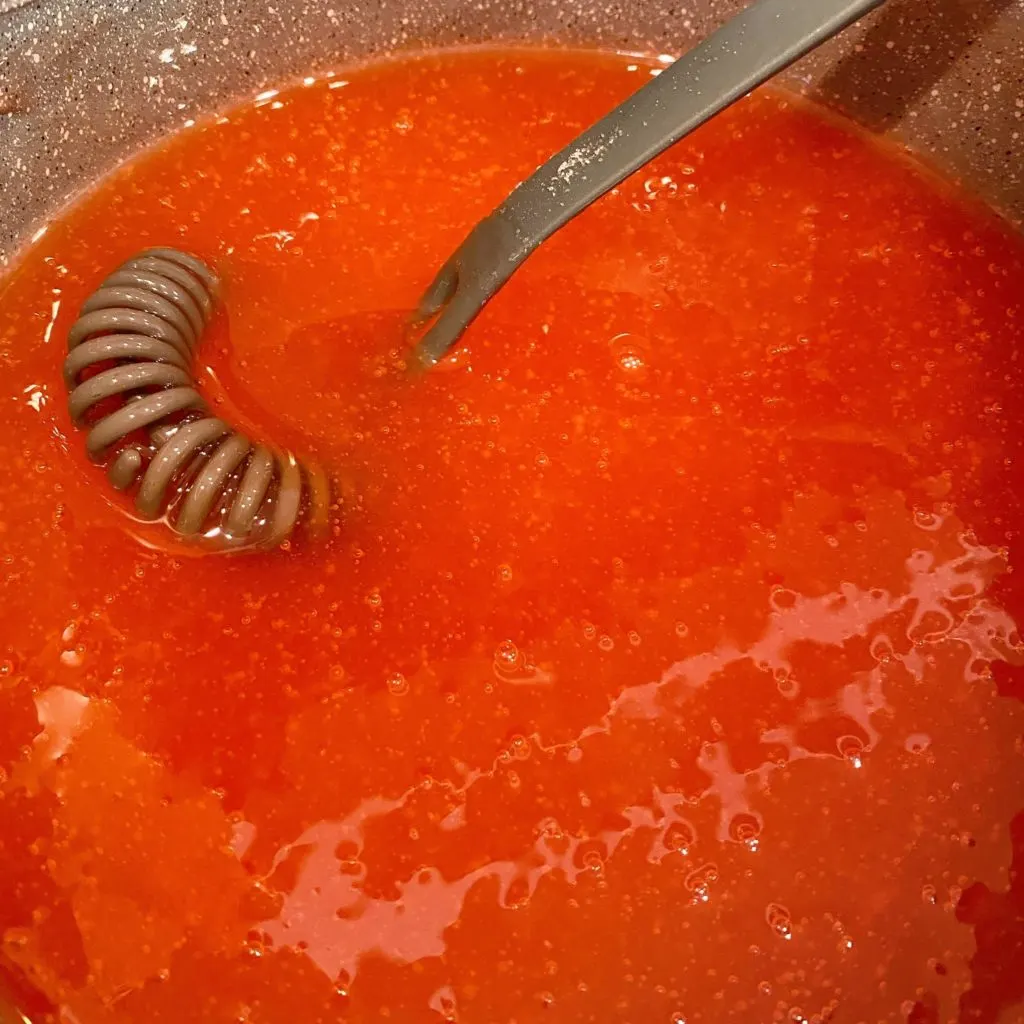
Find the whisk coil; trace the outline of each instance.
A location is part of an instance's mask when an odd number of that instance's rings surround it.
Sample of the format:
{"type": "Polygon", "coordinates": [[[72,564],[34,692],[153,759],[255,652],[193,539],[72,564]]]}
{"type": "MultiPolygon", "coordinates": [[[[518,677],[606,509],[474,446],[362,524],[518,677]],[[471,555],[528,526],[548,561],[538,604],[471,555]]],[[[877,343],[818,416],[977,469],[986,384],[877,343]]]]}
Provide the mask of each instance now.
{"type": "Polygon", "coordinates": [[[69,391],[69,411],[75,424],[87,429],[86,448],[91,458],[106,465],[109,481],[118,491],[133,491],[139,516],[150,521],[162,518],[181,536],[199,539],[217,549],[278,546],[304,517],[315,530],[325,525],[331,492],[322,470],[287,451],[253,441],[224,420],[210,414],[192,372],[195,354],[215,303],[218,279],[197,257],[171,248],[152,248],[127,261],[87,299],[69,333],[63,376],[69,391]]]}

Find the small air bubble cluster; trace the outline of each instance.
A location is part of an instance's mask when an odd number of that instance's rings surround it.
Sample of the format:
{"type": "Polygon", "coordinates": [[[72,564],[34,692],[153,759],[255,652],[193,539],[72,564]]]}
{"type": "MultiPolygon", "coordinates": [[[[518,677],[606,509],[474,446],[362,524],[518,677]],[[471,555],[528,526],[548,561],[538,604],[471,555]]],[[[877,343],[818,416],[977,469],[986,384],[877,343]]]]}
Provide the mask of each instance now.
{"type": "Polygon", "coordinates": [[[613,337],[609,345],[615,365],[627,376],[639,376],[647,369],[647,344],[645,340],[633,334],[625,333],[613,337]]]}

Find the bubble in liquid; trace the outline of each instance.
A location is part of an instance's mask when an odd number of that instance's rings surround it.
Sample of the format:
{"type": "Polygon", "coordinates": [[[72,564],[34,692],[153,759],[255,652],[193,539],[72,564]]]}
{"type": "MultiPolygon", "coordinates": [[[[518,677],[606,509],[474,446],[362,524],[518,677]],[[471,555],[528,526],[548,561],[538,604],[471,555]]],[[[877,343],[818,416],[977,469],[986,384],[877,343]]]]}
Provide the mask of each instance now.
{"type": "Polygon", "coordinates": [[[589,849],[582,854],[581,858],[581,864],[584,869],[596,874],[602,872],[604,865],[604,858],[599,850],[595,849],[589,849]]]}
{"type": "Polygon", "coordinates": [[[841,757],[847,760],[855,769],[860,769],[863,764],[862,756],[864,751],[864,743],[858,738],[851,735],[841,736],[837,741],[837,748],[841,757]]]}
{"type": "Polygon", "coordinates": [[[614,641],[609,635],[602,635],[598,641],[598,645],[601,650],[605,652],[610,652],[614,647],[614,641]]]}
{"type": "Polygon", "coordinates": [[[609,343],[615,365],[622,371],[631,376],[642,375],[647,368],[646,340],[629,333],[624,333],[613,337],[609,343]]]}
{"type": "Polygon", "coordinates": [[[505,640],[500,643],[496,649],[495,654],[495,660],[499,661],[503,664],[515,664],[519,656],[519,651],[517,646],[512,640],[505,640]]]}
{"type": "Polygon", "coordinates": [[[518,760],[526,760],[530,758],[532,749],[529,740],[521,734],[516,734],[512,739],[510,745],[510,753],[512,757],[518,760]]]}
{"type": "Polygon", "coordinates": [[[679,190],[679,186],[670,175],[655,175],[646,179],[643,184],[644,197],[633,204],[635,208],[646,207],[642,212],[649,212],[652,203],[659,199],[670,199],[676,196],[679,190]]]}
{"type": "Polygon", "coordinates": [[[921,754],[928,750],[931,744],[931,739],[926,733],[916,733],[907,737],[905,744],[905,748],[909,753],[916,754],[921,754]]]}
{"type": "Polygon", "coordinates": [[[692,900],[693,904],[709,902],[711,885],[719,880],[717,866],[713,863],[707,863],[692,871],[686,878],[684,883],[688,891],[692,893],[692,900]]]}
{"type": "Polygon", "coordinates": [[[776,687],[781,696],[791,700],[796,698],[800,692],[799,682],[793,677],[787,674],[776,676],[776,687]]]}
{"type": "Polygon", "coordinates": [[[752,851],[758,850],[761,827],[759,820],[753,815],[748,813],[736,814],[730,823],[729,828],[730,837],[736,842],[746,845],[752,851]]]}
{"type": "Polygon", "coordinates": [[[779,586],[775,586],[769,594],[769,603],[773,610],[780,612],[788,611],[796,606],[799,596],[795,591],[779,586]]]}
{"type": "Polygon", "coordinates": [[[869,649],[872,657],[880,664],[887,664],[893,661],[895,657],[895,653],[888,637],[883,634],[880,634],[872,639],[869,649]]]}
{"type": "Polygon", "coordinates": [[[940,529],[944,521],[943,517],[932,512],[919,509],[914,512],[914,521],[916,526],[924,531],[935,532],[940,529]]]}
{"type": "Polygon", "coordinates": [[[522,668],[523,656],[517,645],[511,640],[505,640],[500,643],[495,650],[493,664],[496,675],[506,678],[513,676],[522,668]]]}
{"type": "Polygon", "coordinates": [[[409,689],[409,685],[408,681],[404,675],[396,672],[390,675],[387,679],[387,686],[389,693],[395,696],[401,696],[407,693],[409,689]]]}
{"type": "Polygon", "coordinates": [[[631,372],[643,369],[644,365],[643,353],[638,349],[628,346],[621,346],[618,351],[617,356],[617,361],[621,369],[631,372]]]}
{"type": "Polygon", "coordinates": [[[788,941],[793,938],[792,921],[790,913],[786,907],[776,903],[770,903],[766,909],[766,921],[770,929],[781,938],[788,941]]]}
{"type": "Polygon", "coordinates": [[[694,830],[684,822],[674,822],[666,831],[663,842],[666,849],[672,852],[678,852],[684,855],[688,854],[689,850],[694,844],[696,837],[694,830]]]}

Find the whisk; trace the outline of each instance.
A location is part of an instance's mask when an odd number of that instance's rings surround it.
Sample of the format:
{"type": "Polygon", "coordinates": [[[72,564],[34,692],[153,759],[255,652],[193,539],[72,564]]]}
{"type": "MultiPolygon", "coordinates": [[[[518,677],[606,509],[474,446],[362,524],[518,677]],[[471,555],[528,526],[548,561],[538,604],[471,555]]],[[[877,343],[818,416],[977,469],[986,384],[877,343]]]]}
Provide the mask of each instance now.
{"type": "MultiPolygon", "coordinates": [[[[253,440],[208,411],[192,372],[193,359],[216,295],[217,281],[211,270],[196,257],[171,248],[148,249],[122,266],[88,299],[71,331],[64,371],[73,421],[88,428],[87,451],[106,466],[112,487],[132,493],[142,519],[163,519],[182,537],[199,540],[218,550],[276,546],[304,521],[316,532],[326,525],[332,492],[323,469],[288,452],[253,440]]],[[[437,274],[414,313],[414,323],[429,324],[415,349],[416,362],[427,368],[438,362],[492,297],[538,245],[594,201],[675,142],[831,36],[881,4],[885,0],[757,0],[540,167],[474,229],[437,274]]]]}
{"type": "Polygon", "coordinates": [[[432,322],[416,347],[420,365],[430,367],[441,359],[485,305],[538,246],[580,212],[660,153],[752,90],[881,4],[886,0],[757,0],[671,65],[555,155],[518,186],[502,204],[472,230],[464,242],[445,263],[421,299],[414,318],[421,324],[432,322]]]}
{"type": "Polygon", "coordinates": [[[117,491],[133,491],[137,513],[144,520],[164,519],[180,536],[197,539],[218,550],[277,546],[291,534],[302,516],[315,532],[325,527],[331,497],[328,479],[317,463],[301,460],[292,452],[254,441],[223,420],[210,414],[192,373],[193,358],[214,305],[218,279],[197,257],[172,248],[151,248],[126,262],[89,297],[69,333],[64,372],[72,421],[87,428],[86,449],[92,459],[106,463],[109,481],[117,491]]]}

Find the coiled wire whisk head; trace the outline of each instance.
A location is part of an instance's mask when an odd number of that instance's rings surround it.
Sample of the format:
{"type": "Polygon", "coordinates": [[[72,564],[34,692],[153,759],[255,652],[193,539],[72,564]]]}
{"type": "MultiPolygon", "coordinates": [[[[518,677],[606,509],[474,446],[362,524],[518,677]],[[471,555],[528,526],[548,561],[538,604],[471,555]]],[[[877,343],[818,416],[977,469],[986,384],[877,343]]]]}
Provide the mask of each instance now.
{"type": "Polygon", "coordinates": [[[225,421],[210,414],[192,372],[195,353],[214,306],[218,280],[198,258],[171,248],[152,248],[127,261],[90,296],[70,330],[64,372],[72,421],[88,430],[86,446],[91,459],[106,464],[109,480],[118,491],[133,492],[139,516],[149,521],[163,518],[182,537],[199,540],[216,549],[278,546],[304,518],[315,532],[326,527],[331,492],[326,477],[317,465],[299,461],[291,452],[254,442],[225,421]]]}

